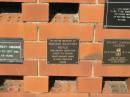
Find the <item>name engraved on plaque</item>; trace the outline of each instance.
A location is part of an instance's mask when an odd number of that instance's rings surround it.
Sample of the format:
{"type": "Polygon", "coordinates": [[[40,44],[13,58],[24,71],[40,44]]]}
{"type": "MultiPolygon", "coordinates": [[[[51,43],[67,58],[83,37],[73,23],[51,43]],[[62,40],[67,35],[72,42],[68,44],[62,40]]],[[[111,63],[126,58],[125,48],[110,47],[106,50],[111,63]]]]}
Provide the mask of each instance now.
{"type": "Polygon", "coordinates": [[[47,44],[48,49],[46,50],[48,50],[47,53],[47,60],[48,64],[78,64],[78,60],[79,48],[79,40],[77,39],[48,39],[47,44]]]}
{"type": "Polygon", "coordinates": [[[18,39],[20,38],[14,39],[15,38],[8,39],[10,38],[3,38],[5,39],[1,38],[0,39],[0,63],[10,64],[14,63],[13,64],[17,63],[15,64],[22,64],[23,62],[23,39],[18,39]]]}
{"type": "Polygon", "coordinates": [[[129,28],[130,26],[130,0],[106,0],[105,9],[105,13],[104,11],[105,15],[103,16],[105,16],[104,21],[104,27],[109,28],[129,28]]]}
{"type": "Polygon", "coordinates": [[[104,43],[103,56],[103,64],[130,64],[130,40],[124,40],[118,39],[120,40],[116,39],[106,39],[105,41],[104,39],[104,43]]]}

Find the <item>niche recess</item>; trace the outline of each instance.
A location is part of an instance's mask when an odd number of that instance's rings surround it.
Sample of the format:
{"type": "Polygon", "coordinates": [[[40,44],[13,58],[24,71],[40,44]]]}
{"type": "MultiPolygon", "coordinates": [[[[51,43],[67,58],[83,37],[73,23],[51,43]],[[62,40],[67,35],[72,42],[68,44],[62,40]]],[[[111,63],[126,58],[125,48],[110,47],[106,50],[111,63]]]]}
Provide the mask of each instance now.
{"type": "Polygon", "coordinates": [[[0,22],[15,22],[13,21],[18,22],[22,21],[21,20],[22,7],[22,3],[18,2],[0,2],[0,22]]]}
{"type": "Polygon", "coordinates": [[[0,76],[0,92],[19,92],[23,91],[23,77],[21,76],[0,76]]]}
{"type": "Polygon", "coordinates": [[[48,21],[53,22],[70,22],[75,23],[79,22],[79,14],[78,16],[79,10],[79,4],[77,3],[50,3],[49,8],[49,18],[50,20],[48,21]]]}
{"type": "Polygon", "coordinates": [[[54,77],[50,77],[49,80],[49,86],[50,90],[49,88],[50,92],[57,93],[73,92],[74,92],[78,91],[76,89],[76,77],[63,77],[58,76],[54,77]]]}
{"type": "Polygon", "coordinates": [[[115,94],[119,94],[128,93],[129,89],[129,85],[128,78],[124,77],[107,77],[109,78],[104,78],[103,81],[103,92],[108,93],[115,94]]]}

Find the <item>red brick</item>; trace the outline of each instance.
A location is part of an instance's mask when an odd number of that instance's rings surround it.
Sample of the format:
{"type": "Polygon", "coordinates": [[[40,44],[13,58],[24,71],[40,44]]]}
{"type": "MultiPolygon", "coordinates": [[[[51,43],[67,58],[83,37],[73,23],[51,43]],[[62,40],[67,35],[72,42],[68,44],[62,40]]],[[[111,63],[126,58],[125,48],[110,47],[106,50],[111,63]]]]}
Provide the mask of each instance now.
{"type": "Polygon", "coordinates": [[[104,5],[94,5],[80,4],[80,22],[103,22],[104,10],[104,5]]]}
{"type": "Polygon", "coordinates": [[[96,0],[74,0],[74,3],[96,3],[96,0]]]}
{"type": "Polygon", "coordinates": [[[33,94],[25,93],[22,92],[20,93],[8,92],[0,92],[0,97],[37,97],[33,94]]]}
{"type": "Polygon", "coordinates": [[[40,40],[47,40],[47,38],[77,38],[81,40],[79,41],[92,41],[93,37],[93,27],[92,25],[82,24],[72,24],[64,23],[66,24],[58,23],[47,23],[39,25],[40,35],[40,40]],[[58,29],[60,30],[57,30],[58,29]]]}
{"type": "Polygon", "coordinates": [[[37,29],[37,28],[35,24],[27,23],[0,23],[0,38],[6,38],[4,37],[9,38],[23,38],[25,40],[37,40],[38,35],[37,37],[37,31],[36,33],[37,29]]]}
{"type": "Polygon", "coordinates": [[[58,2],[69,3],[73,3],[75,1],[73,0],[54,0],[54,2],[58,2]]]}
{"type": "Polygon", "coordinates": [[[45,3],[47,4],[23,4],[22,7],[22,15],[23,21],[35,21],[33,22],[40,21],[48,21],[49,19],[49,4],[45,3]]]}
{"type": "Polygon", "coordinates": [[[40,2],[48,2],[46,3],[51,2],[55,2],[68,3],[73,3],[75,1],[73,0],[40,0],[40,2]]]}
{"type": "Polygon", "coordinates": [[[54,2],[54,0],[39,0],[40,2],[44,2],[49,3],[50,2],[54,2]]]}
{"type": "Polygon", "coordinates": [[[46,51],[47,47],[46,49],[46,43],[42,42],[38,43],[40,42],[26,42],[25,40],[24,47],[24,58],[27,59],[37,59],[46,58],[46,54],[47,50],[46,51]]]}
{"type": "Polygon", "coordinates": [[[105,0],[98,0],[98,3],[102,3],[101,4],[105,3],[105,0]]]}
{"type": "Polygon", "coordinates": [[[78,64],[47,64],[47,62],[43,60],[43,62],[41,59],[39,68],[40,74],[40,75],[45,76],[89,76],[91,75],[92,67],[92,63],[87,61],[80,61],[80,63],[78,64]]]}
{"type": "Polygon", "coordinates": [[[36,76],[25,76],[24,79],[24,91],[29,92],[48,92],[49,86],[48,88],[49,84],[48,81],[49,83],[48,78],[47,76],[34,77],[36,76]]]}
{"type": "Polygon", "coordinates": [[[56,2],[69,3],[96,3],[96,0],[40,0],[40,2],[48,2],[46,3],[51,2],[56,2]]]}
{"type": "Polygon", "coordinates": [[[96,38],[96,41],[103,41],[105,39],[129,39],[130,35],[130,31],[129,33],[130,30],[128,29],[107,29],[103,28],[103,24],[99,24],[97,25],[96,26],[96,36],[95,34],[96,38]]]}
{"type": "Polygon", "coordinates": [[[14,75],[18,76],[21,75],[19,76],[23,75],[21,76],[25,75],[23,76],[27,75],[29,76],[33,75],[37,75],[37,66],[38,62],[37,61],[25,60],[23,64],[0,64],[0,75],[14,75]]]}
{"type": "Polygon", "coordinates": [[[100,59],[101,61],[102,57],[103,45],[99,43],[80,43],[80,59],[100,59]]]}
{"type": "Polygon", "coordinates": [[[36,2],[36,0],[0,0],[0,2],[36,2]]]}
{"type": "Polygon", "coordinates": [[[41,94],[37,97],[88,97],[90,96],[86,93],[52,93],[54,94],[50,93],[44,94],[46,93],[42,94],[41,94]]]}
{"type": "Polygon", "coordinates": [[[128,78],[127,81],[128,89],[129,94],[130,92],[130,78],[128,78]]]}
{"type": "Polygon", "coordinates": [[[130,97],[130,94],[92,94],[91,97],[130,97]]]}
{"type": "Polygon", "coordinates": [[[113,64],[102,64],[102,62],[101,61],[97,61],[95,64],[95,76],[99,76],[110,77],[130,77],[130,65],[120,64],[121,65],[113,64]]]}
{"type": "Polygon", "coordinates": [[[78,92],[82,92],[93,93],[101,93],[102,89],[102,78],[94,78],[82,77],[78,77],[77,82],[78,88],[78,92]]]}

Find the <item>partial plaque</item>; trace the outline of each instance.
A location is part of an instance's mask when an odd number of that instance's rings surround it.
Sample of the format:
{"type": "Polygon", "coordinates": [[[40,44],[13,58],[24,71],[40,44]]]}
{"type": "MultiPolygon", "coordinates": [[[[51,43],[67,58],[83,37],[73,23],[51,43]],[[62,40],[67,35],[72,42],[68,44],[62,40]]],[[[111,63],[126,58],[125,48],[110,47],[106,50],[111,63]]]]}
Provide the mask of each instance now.
{"type": "Polygon", "coordinates": [[[48,49],[47,50],[47,60],[48,64],[78,64],[79,47],[79,40],[77,39],[48,39],[47,44],[48,49]]]}
{"type": "Polygon", "coordinates": [[[104,20],[104,27],[109,28],[130,28],[130,0],[106,0],[105,8],[104,17],[105,15],[104,20]]]}
{"type": "Polygon", "coordinates": [[[23,39],[15,38],[17,39],[11,38],[12,39],[6,38],[0,38],[0,63],[11,64],[16,64],[14,63],[18,64],[22,64],[23,62],[23,39]]]}
{"type": "Polygon", "coordinates": [[[103,56],[103,64],[130,64],[130,40],[126,40],[116,39],[106,39],[105,41],[104,39],[104,43],[103,56]]]}

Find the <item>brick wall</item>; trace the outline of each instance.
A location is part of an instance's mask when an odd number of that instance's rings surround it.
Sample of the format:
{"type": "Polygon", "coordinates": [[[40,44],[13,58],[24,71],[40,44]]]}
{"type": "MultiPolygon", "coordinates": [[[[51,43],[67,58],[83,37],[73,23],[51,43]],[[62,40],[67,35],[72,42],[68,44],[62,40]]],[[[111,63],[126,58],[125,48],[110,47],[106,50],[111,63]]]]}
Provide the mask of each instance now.
{"type": "Polygon", "coordinates": [[[106,76],[107,78],[116,77],[114,78],[122,77],[127,77],[127,84],[129,90],[130,65],[125,66],[121,65],[115,66],[105,66],[102,64],[103,46],[103,39],[126,39],[130,37],[129,29],[107,29],[103,28],[104,12],[104,6],[105,0],[0,0],[0,6],[4,4],[13,3],[18,3],[21,9],[18,13],[14,12],[10,13],[0,13],[0,38],[24,38],[24,60],[23,64],[0,64],[0,76],[23,76],[24,84],[24,92],[16,93],[18,92],[0,92],[0,97],[15,97],[13,96],[22,97],[130,97],[130,93],[123,93],[119,94],[117,93],[113,94],[109,92],[109,85],[104,85],[106,76]],[[47,38],[78,38],[80,41],[79,60],[80,58],[79,64],[65,64],[67,65],[59,64],[55,64],[51,65],[47,64],[47,38]],[[49,81],[51,76],[76,77],[76,92],[72,92],[52,93],[49,90],[49,81]],[[57,6],[62,6],[61,10],[68,7],[67,12],[63,13],[59,12],[54,12],[57,6]],[[55,4],[59,4],[61,3],[68,3],[71,5],[52,5],[55,4]],[[76,12],[71,12],[72,9],[77,9],[76,12]],[[72,7],[73,4],[77,4],[76,7],[72,7]]]}

